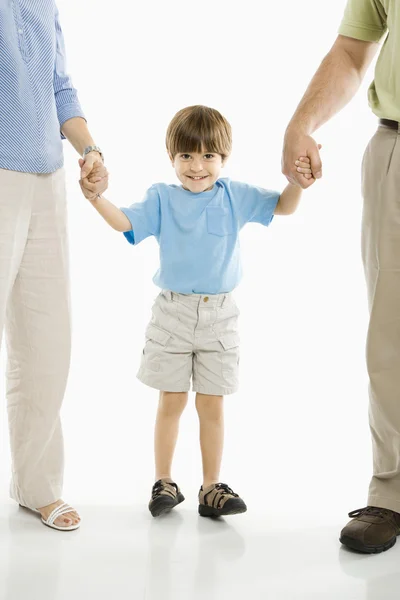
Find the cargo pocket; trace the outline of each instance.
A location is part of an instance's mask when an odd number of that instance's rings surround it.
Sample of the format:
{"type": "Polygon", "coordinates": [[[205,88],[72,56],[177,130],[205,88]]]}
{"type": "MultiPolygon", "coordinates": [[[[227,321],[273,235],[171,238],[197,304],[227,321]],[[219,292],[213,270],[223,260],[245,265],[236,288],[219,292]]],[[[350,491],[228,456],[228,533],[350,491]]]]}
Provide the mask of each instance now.
{"type": "Polygon", "coordinates": [[[206,208],[207,224],[207,230],[209,234],[220,236],[224,236],[232,234],[233,232],[232,214],[230,210],[226,208],[213,206],[209,206],[206,208]]]}
{"type": "Polygon", "coordinates": [[[161,329],[153,324],[148,324],[145,334],[146,342],[143,352],[142,363],[142,368],[151,370],[152,371],[160,371],[160,354],[167,345],[171,337],[170,333],[161,329]]]}
{"type": "Polygon", "coordinates": [[[222,372],[223,378],[230,380],[227,382],[229,386],[233,386],[237,382],[238,374],[238,369],[240,358],[240,338],[238,333],[231,333],[229,334],[222,334],[217,338],[223,349],[221,353],[222,372]]]}
{"type": "Polygon", "coordinates": [[[162,346],[166,346],[171,336],[170,333],[158,327],[153,324],[149,324],[146,329],[145,336],[146,340],[150,341],[154,341],[162,346]]]}
{"type": "Polygon", "coordinates": [[[233,333],[229,334],[221,334],[218,339],[225,350],[229,350],[233,348],[238,347],[240,343],[240,338],[238,333],[233,333]]]}

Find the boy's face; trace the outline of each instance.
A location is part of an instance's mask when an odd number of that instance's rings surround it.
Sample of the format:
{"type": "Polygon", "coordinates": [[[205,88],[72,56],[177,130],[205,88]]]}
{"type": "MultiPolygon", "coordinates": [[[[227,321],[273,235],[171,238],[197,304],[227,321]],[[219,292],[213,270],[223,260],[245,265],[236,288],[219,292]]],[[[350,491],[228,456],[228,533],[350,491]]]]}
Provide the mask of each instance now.
{"type": "Polygon", "coordinates": [[[193,153],[177,153],[174,158],[170,157],[177,176],[182,184],[183,188],[194,193],[200,193],[206,191],[211,190],[216,181],[219,177],[221,169],[225,164],[220,154],[205,151],[202,153],[191,152],[193,153]]]}

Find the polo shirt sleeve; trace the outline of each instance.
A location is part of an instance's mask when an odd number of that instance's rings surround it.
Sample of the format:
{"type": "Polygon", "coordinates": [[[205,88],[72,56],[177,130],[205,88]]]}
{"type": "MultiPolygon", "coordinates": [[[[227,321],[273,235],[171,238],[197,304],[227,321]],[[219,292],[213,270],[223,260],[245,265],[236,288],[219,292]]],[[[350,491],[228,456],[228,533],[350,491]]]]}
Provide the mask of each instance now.
{"type": "Polygon", "coordinates": [[[380,0],[348,0],[344,15],[338,32],[342,35],[364,41],[375,42],[379,42],[387,31],[387,16],[384,8],[380,0]]]}
{"type": "Polygon", "coordinates": [[[161,220],[160,199],[158,191],[156,187],[152,186],[147,192],[142,202],[136,203],[127,208],[121,208],[121,210],[127,217],[131,224],[132,230],[123,233],[125,237],[131,245],[136,245],[148,237],[153,236],[159,237],[160,232],[161,220]]]}
{"type": "MultiPolygon", "coordinates": [[[[56,7],[55,12],[56,57],[53,78],[53,86],[58,118],[61,130],[63,124],[68,120],[75,117],[85,118],[77,96],[77,91],[74,87],[71,79],[67,72],[66,61],[66,56],[64,39],[59,19],[59,13],[56,7]]],[[[66,137],[60,132],[62,140],[66,137]]]]}
{"type": "Polygon", "coordinates": [[[234,205],[241,229],[246,223],[253,222],[259,223],[265,226],[269,226],[273,219],[275,209],[280,196],[280,192],[269,190],[239,182],[231,182],[230,183],[232,201],[234,205]]]}

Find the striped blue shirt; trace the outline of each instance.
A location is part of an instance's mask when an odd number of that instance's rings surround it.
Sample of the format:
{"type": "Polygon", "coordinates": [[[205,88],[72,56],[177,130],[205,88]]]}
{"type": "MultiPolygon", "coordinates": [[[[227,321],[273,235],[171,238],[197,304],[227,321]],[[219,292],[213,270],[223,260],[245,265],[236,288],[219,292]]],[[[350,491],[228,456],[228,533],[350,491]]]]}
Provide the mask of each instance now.
{"type": "Polygon", "coordinates": [[[61,127],[68,119],[75,117],[84,117],[76,92],[66,71],[66,66],[64,42],[57,9],[54,0],[0,0],[0,168],[31,173],[51,173],[63,166],[63,155],[61,127]]]}

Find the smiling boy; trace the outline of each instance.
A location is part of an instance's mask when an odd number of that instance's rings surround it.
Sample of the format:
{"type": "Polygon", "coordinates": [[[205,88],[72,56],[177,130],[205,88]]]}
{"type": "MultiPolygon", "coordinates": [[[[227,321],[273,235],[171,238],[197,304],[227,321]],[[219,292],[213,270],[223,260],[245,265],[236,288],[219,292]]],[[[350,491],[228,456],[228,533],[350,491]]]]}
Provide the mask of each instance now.
{"type": "MultiPolygon", "coordinates": [[[[289,184],[282,193],[271,191],[220,177],[220,172],[231,152],[232,138],[230,124],[217,110],[203,106],[192,106],[178,112],[169,125],[166,138],[167,151],[181,185],[154,184],[147,192],[143,201],[120,210],[103,197],[94,197],[84,190],[85,195],[110,226],[123,233],[132,246],[154,235],[160,245],[160,266],[152,281],[162,290],[154,303],[151,320],[146,330],[146,340],[138,377],[145,384],[160,391],[159,403],[155,428],[155,481],[149,506],[153,517],[167,512],[185,499],[171,475],[172,461],[177,439],[180,417],[187,403],[191,379],[200,423],[200,440],[203,469],[203,481],[199,493],[199,513],[203,516],[219,516],[246,512],[245,502],[226,484],[220,482],[220,469],[223,447],[223,398],[238,389],[239,339],[237,326],[239,311],[231,293],[241,279],[239,232],[247,222],[256,222],[268,226],[275,215],[290,215],[296,210],[302,191],[300,187],[289,184]]],[[[309,163],[300,161],[297,170],[310,174],[309,163]]]]}

